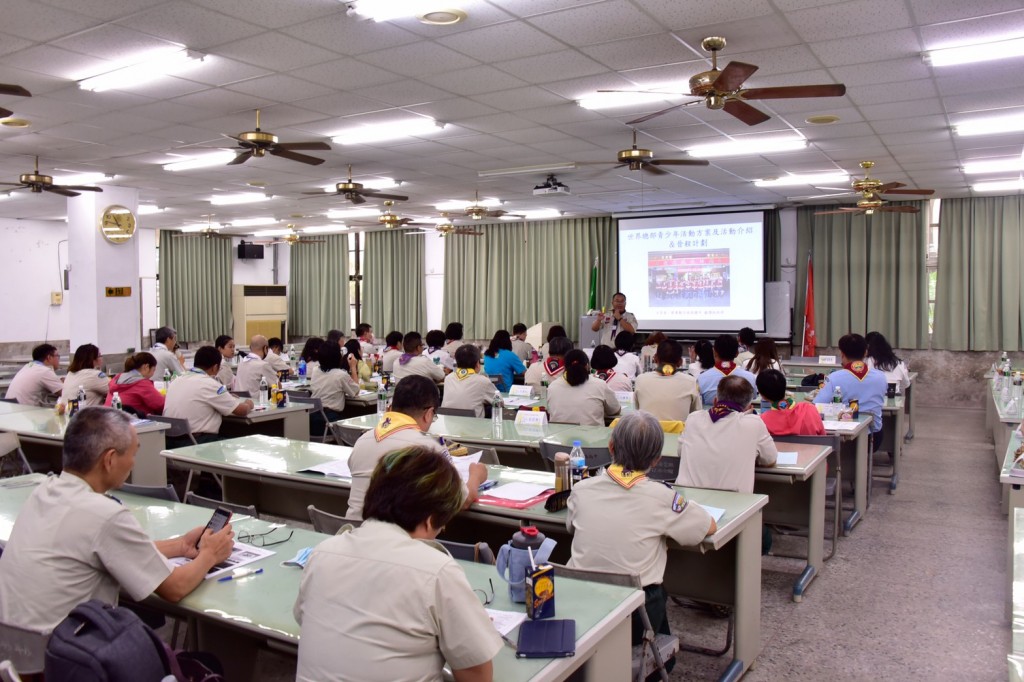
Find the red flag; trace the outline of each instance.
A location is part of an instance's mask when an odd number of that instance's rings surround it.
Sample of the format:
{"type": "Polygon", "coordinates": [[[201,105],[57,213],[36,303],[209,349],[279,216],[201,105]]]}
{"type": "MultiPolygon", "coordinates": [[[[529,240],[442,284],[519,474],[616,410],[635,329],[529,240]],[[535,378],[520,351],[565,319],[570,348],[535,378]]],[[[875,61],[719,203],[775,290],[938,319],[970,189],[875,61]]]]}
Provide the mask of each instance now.
{"type": "Polygon", "coordinates": [[[814,306],[814,292],[813,265],[810,253],[808,256],[807,277],[805,293],[805,304],[802,349],[801,354],[805,357],[812,357],[816,355],[816,340],[814,306]]]}

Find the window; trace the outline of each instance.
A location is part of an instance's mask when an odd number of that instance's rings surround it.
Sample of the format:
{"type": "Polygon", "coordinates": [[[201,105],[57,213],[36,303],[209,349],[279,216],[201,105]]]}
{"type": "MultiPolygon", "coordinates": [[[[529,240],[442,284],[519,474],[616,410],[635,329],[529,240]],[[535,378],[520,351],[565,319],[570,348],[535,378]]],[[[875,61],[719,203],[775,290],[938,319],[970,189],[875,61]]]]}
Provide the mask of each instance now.
{"type": "Polygon", "coordinates": [[[941,207],[941,200],[936,198],[929,201],[928,206],[928,239],[926,263],[928,280],[928,332],[930,337],[933,332],[938,271],[939,222],[941,207]]]}
{"type": "Polygon", "coordinates": [[[364,255],[365,249],[361,248],[361,233],[349,234],[349,258],[348,269],[350,277],[348,288],[348,298],[350,306],[350,327],[353,331],[360,321],[361,311],[362,280],[364,269],[364,255]]]}

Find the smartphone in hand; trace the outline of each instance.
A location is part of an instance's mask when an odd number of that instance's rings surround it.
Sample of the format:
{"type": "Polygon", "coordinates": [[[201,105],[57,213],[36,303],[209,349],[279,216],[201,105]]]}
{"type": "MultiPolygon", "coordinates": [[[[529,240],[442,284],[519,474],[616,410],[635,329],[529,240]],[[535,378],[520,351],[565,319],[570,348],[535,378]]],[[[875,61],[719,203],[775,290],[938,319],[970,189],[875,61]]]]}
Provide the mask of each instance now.
{"type": "Polygon", "coordinates": [[[214,512],[210,520],[207,524],[196,543],[197,550],[202,537],[207,529],[215,533],[220,531],[229,521],[232,515],[231,511],[218,507],[214,512]]]}

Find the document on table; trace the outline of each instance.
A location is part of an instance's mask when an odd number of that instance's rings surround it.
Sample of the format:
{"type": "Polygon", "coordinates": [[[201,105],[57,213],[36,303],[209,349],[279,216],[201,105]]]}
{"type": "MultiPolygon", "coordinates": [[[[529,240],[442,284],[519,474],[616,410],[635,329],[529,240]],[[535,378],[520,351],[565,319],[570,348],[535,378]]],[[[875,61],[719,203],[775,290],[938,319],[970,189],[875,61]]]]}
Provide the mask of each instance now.
{"type": "Polygon", "coordinates": [[[330,477],[351,478],[352,476],[348,463],[348,457],[322,463],[299,471],[299,473],[310,472],[323,474],[330,477]]]}
{"type": "Polygon", "coordinates": [[[717,524],[724,514],[726,510],[724,509],[702,504],[696,503],[700,506],[711,515],[715,522],[717,524]]]}
{"type": "Polygon", "coordinates": [[[855,431],[858,427],[860,422],[855,421],[824,420],[823,425],[826,431],[846,431],[850,432],[855,431]]]}
{"type": "Polygon", "coordinates": [[[520,610],[515,612],[484,608],[490,618],[492,624],[499,633],[504,636],[508,634],[526,619],[526,614],[520,610]]]}
{"type": "Polygon", "coordinates": [[[482,450],[463,456],[456,456],[451,458],[455,467],[463,481],[468,481],[469,475],[470,464],[479,462],[482,456],[482,450]]]}
{"type": "MultiPolygon", "coordinates": [[[[212,567],[205,576],[206,580],[223,576],[241,567],[273,555],[275,551],[235,541],[231,555],[226,560],[212,567]]],[[[168,560],[173,566],[184,566],[192,560],[184,557],[176,557],[168,560]]]]}
{"type": "Polygon", "coordinates": [[[507,407],[517,407],[533,405],[539,403],[539,400],[531,397],[523,396],[511,396],[512,395],[503,399],[503,404],[507,407]]]}
{"type": "Polygon", "coordinates": [[[485,494],[490,497],[515,501],[520,502],[531,499],[551,488],[551,486],[518,482],[510,482],[487,491],[485,494]]]}
{"type": "Polygon", "coordinates": [[[776,465],[783,466],[796,466],[798,463],[798,453],[790,451],[778,451],[777,456],[776,465]]]}

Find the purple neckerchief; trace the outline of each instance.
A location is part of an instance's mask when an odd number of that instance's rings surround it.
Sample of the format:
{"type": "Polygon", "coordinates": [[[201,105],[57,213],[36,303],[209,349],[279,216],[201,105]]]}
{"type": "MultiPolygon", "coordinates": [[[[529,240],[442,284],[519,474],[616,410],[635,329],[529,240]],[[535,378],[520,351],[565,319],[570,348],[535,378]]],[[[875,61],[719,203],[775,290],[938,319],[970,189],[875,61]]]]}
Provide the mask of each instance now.
{"type": "Polygon", "coordinates": [[[416,357],[415,355],[404,353],[399,360],[400,365],[406,365],[412,358],[416,357]]]}
{"type": "Polygon", "coordinates": [[[714,423],[727,416],[732,413],[741,413],[745,411],[745,408],[737,403],[729,401],[717,401],[709,410],[709,414],[712,421],[714,423]]]}

